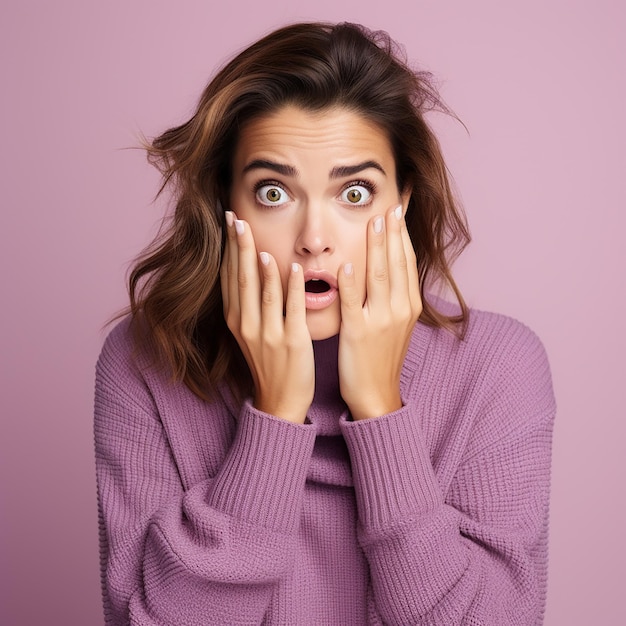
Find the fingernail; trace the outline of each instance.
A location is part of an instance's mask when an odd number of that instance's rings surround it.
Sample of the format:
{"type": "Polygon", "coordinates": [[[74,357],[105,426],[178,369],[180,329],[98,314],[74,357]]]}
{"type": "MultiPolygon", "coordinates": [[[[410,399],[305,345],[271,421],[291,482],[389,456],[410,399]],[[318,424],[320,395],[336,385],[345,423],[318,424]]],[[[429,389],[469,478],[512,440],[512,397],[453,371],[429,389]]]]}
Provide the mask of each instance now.
{"type": "Polygon", "coordinates": [[[402,205],[398,205],[394,210],[394,212],[395,216],[398,221],[401,220],[403,213],[403,209],[402,205]]]}
{"type": "Polygon", "coordinates": [[[235,220],[235,226],[236,232],[240,235],[244,233],[244,222],[241,220],[235,220]]]}
{"type": "Polygon", "coordinates": [[[260,256],[259,254],[262,263],[267,266],[269,263],[270,258],[268,253],[266,252],[260,252],[260,256]]]}
{"type": "Polygon", "coordinates": [[[232,227],[234,220],[233,212],[229,211],[225,211],[225,216],[226,222],[229,227],[232,227]]]}
{"type": "Polygon", "coordinates": [[[344,266],[343,270],[345,275],[351,275],[353,271],[353,264],[351,263],[346,263],[344,266]]]}
{"type": "Polygon", "coordinates": [[[375,219],[374,224],[374,232],[378,234],[382,233],[383,227],[383,218],[380,216],[375,219]]]}
{"type": "Polygon", "coordinates": [[[297,273],[299,270],[299,265],[296,263],[292,263],[292,267],[291,268],[293,273],[297,273]]]}

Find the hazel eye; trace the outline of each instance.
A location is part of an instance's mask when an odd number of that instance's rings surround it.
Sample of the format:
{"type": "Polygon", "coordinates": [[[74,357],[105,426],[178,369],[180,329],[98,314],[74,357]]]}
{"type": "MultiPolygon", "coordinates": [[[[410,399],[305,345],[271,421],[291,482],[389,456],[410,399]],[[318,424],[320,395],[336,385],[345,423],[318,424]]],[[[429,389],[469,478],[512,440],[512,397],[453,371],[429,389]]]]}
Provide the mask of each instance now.
{"type": "Polygon", "coordinates": [[[352,185],[344,190],[341,195],[341,200],[349,204],[358,205],[364,205],[371,199],[371,191],[362,185],[352,185]]]}
{"type": "Polygon", "coordinates": [[[285,191],[279,187],[272,185],[263,185],[256,190],[256,199],[262,204],[268,206],[274,206],[281,205],[288,201],[289,199],[285,191]]]}

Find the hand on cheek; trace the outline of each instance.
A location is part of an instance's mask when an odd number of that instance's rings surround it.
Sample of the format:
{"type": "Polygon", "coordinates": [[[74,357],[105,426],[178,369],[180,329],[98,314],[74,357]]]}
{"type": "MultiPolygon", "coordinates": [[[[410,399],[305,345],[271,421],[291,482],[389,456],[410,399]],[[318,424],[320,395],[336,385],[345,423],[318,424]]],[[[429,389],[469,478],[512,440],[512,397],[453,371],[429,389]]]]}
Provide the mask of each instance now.
{"type": "Polygon", "coordinates": [[[376,417],[401,408],[400,375],[413,328],[422,310],[416,260],[400,206],[387,212],[386,217],[376,216],[368,223],[367,252],[366,301],[362,303],[352,265],[348,263],[339,270],[338,280],[341,303],[341,325],[339,339],[339,374],[341,394],[355,420],[376,417]]]}
{"type": "Polygon", "coordinates": [[[227,237],[220,275],[225,318],[243,353],[253,378],[255,389],[254,406],[258,409],[289,421],[303,423],[313,398],[315,373],[312,343],[306,323],[306,315],[303,272],[301,266],[294,264],[290,272],[284,316],[283,311],[283,293],[280,274],[272,256],[262,251],[258,257],[250,227],[246,222],[236,219],[232,212],[227,212],[227,237]]]}

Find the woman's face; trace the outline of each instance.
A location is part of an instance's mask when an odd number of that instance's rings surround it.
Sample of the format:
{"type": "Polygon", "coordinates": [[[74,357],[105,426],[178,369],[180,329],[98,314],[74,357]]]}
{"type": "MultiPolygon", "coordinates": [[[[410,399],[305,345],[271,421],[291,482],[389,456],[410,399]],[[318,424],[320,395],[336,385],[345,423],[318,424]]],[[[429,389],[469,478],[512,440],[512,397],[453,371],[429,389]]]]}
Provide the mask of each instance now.
{"type": "Polygon", "coordinates": [[[338,270],[343,263],[351,261],[364,303],[366,296],[366,228],[370,219],[402,203],[406,211],[409,194],[401,196],[396,184],[396,165],[389,140],[381,129],[358,114],[343,108],[332,108],[319,112],[310,112],[291,104],[271,114],[253,120],[242,128],[234,157],[230,209],[249,224],[256,243],[257,252],[269,252],[275,259],[281,274],[284,294],[292,262],[302,265],[306,282],[307,325],[314,341],[338,334],[341,320],[339,296],[336,290],[338,270]]]}

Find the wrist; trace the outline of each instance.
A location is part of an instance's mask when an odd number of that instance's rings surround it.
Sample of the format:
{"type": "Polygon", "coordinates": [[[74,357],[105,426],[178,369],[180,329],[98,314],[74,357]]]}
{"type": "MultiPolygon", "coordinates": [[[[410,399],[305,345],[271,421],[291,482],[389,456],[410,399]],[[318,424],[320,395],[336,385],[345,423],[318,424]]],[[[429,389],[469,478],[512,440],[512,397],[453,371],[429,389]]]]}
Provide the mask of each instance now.
{"type": "Polygon", "coordinates": [[[347,403],[353,420],[358,421],[379,417],[396,411],[404,407],[399,392],[396,396],[388,398],[365,398],[356,403],[347,403]]]}
{"type": "Polygon", "coordinates": [[[297,406],[282,402],[265,399],[259,397],[254,399],[253,406],[257,410],[292,423],[299,424],[304,424],[310,403],[305,407],[302,405],[297,406]]]}

